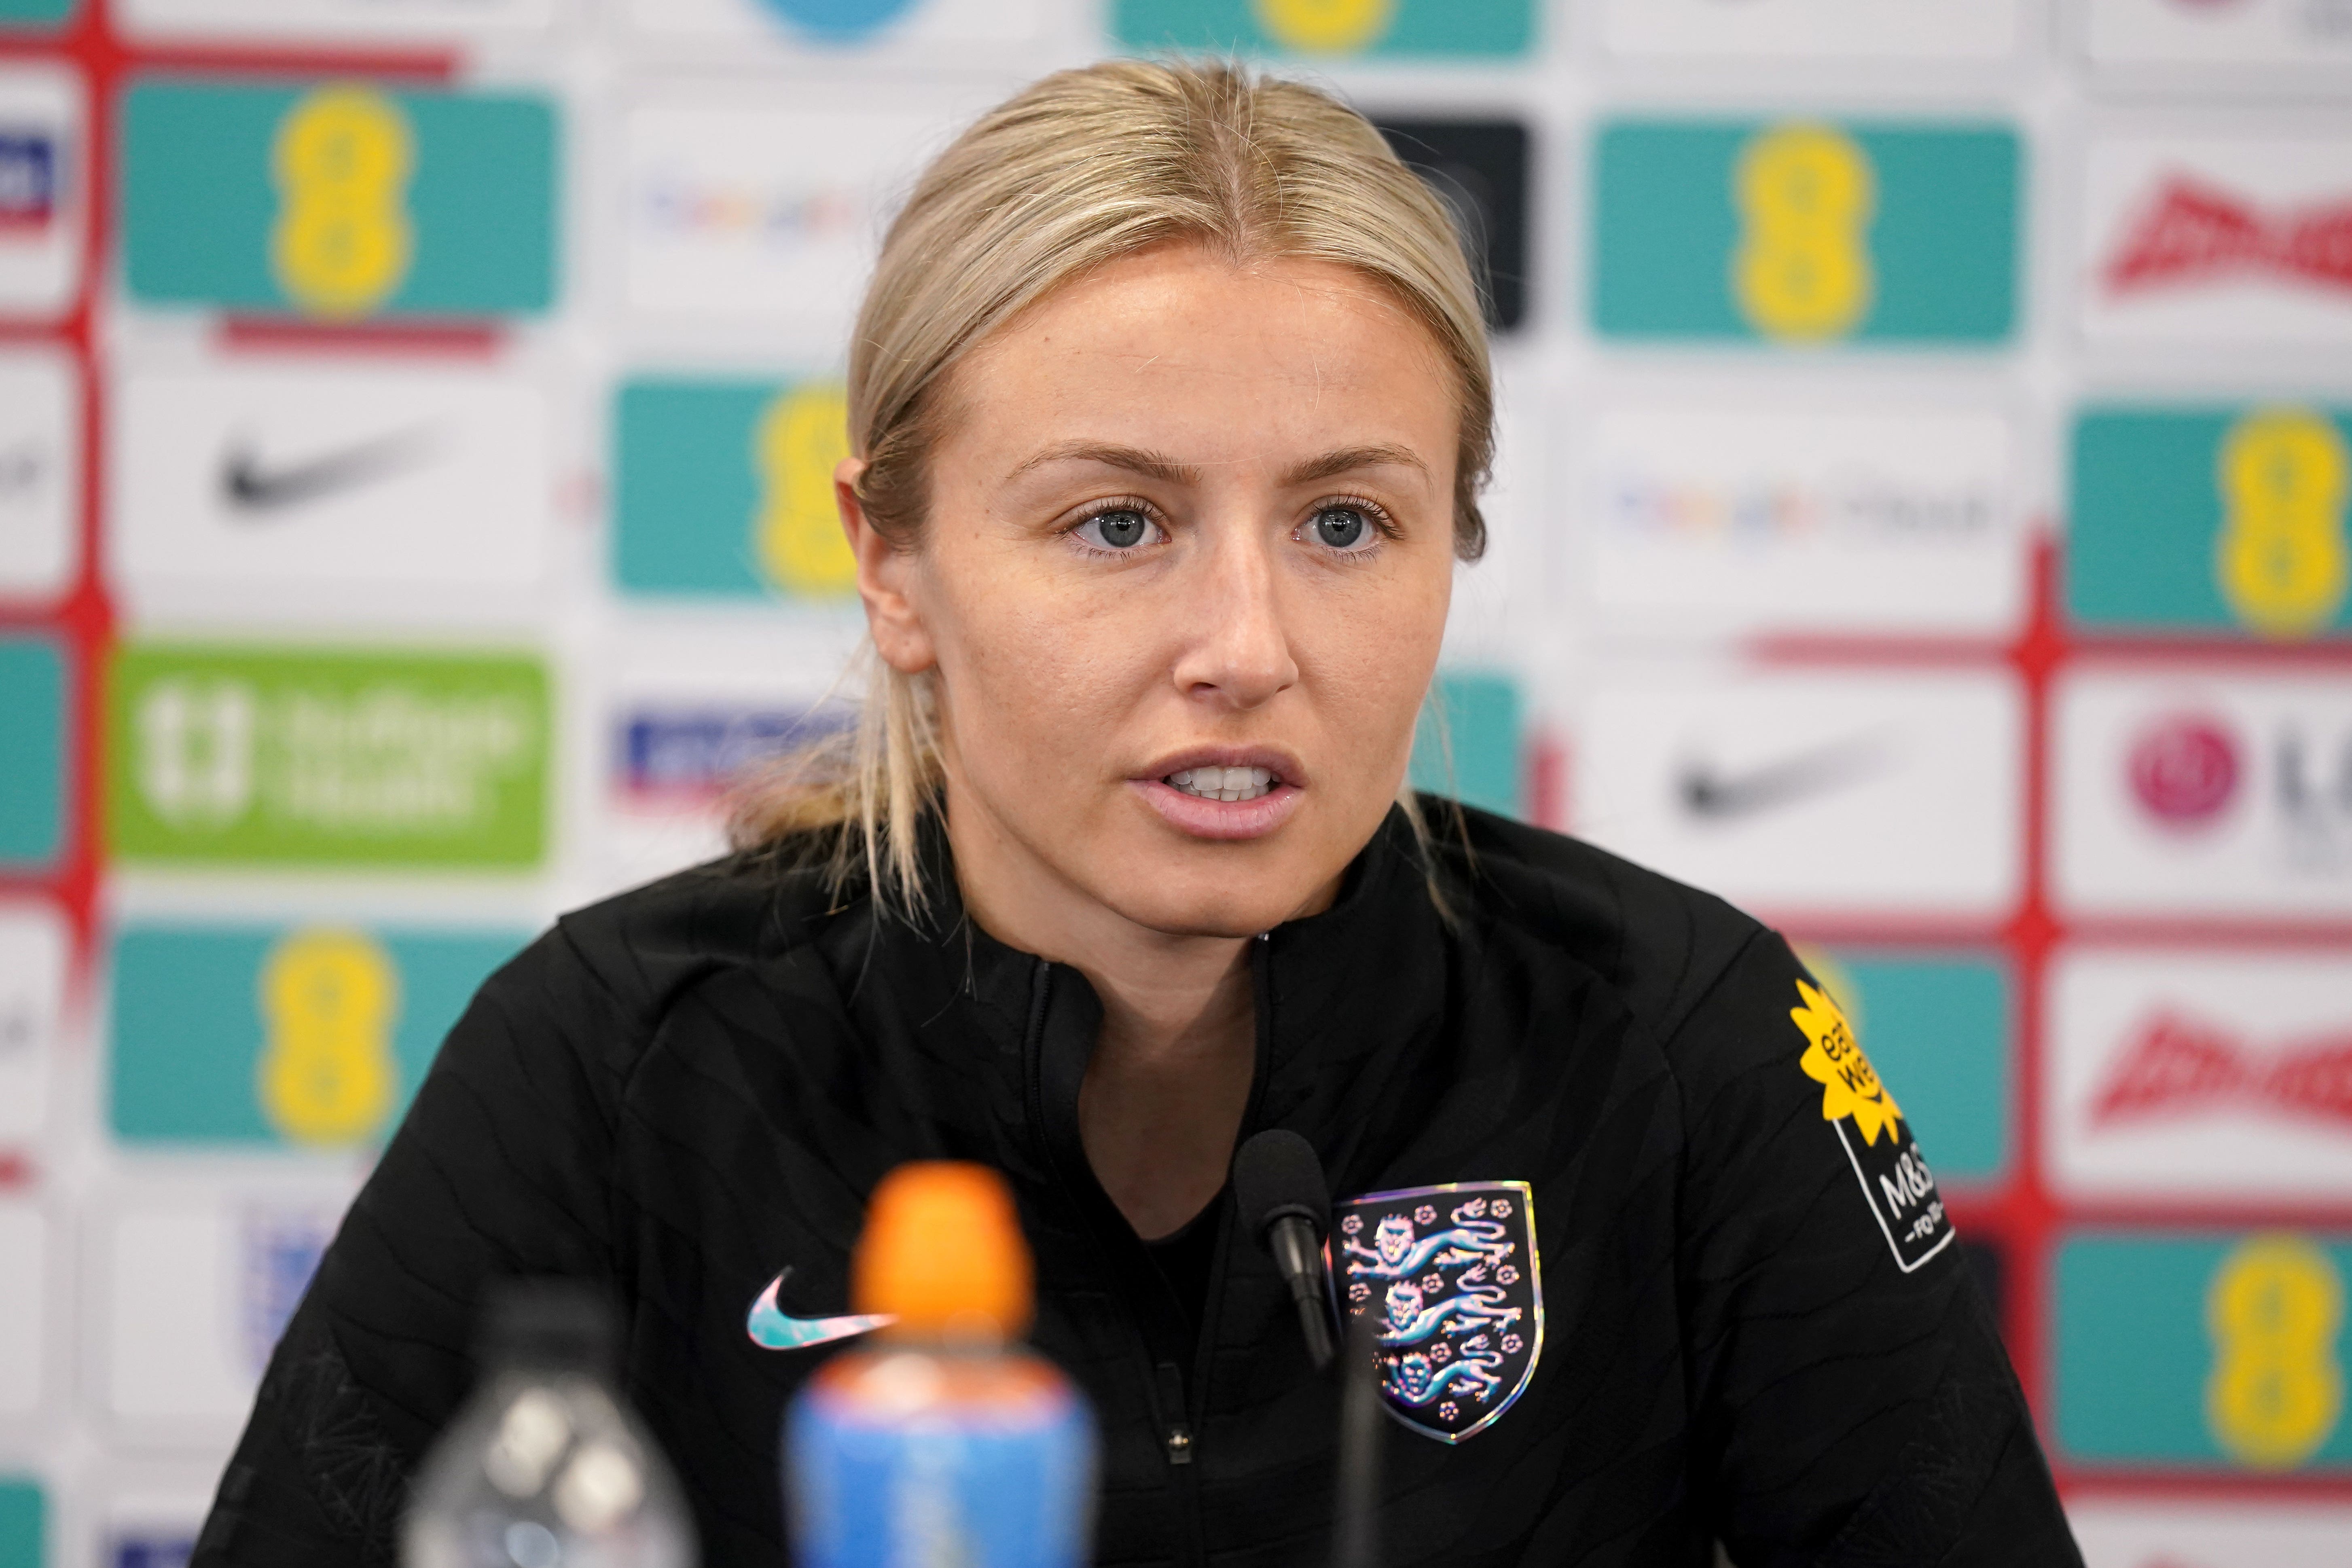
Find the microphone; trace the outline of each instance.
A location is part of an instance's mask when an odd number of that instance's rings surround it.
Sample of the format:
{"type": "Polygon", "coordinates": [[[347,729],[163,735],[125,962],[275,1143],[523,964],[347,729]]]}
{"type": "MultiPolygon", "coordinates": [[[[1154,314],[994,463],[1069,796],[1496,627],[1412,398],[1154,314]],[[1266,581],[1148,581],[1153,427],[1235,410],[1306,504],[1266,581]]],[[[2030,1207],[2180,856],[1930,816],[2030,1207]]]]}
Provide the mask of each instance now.
{"type": "Polygon", "coordinates": [[[1326,1272],[1321,1248],[1329,1223],[1328,1193],[1318,1158],[1305,1138],[1286,1130],[1268,1130],[1247,1140],[1237,1152],[1233,1165],[1233,1184],[1240,1214],[1249,1231],[1272,1256],[1296,1305],[1312,1364],[1319,1370],[1328,1365],[1334,1355],[1333,1330],[1328,1314],[1326,1272]]]}
{"type": "Polygon", "coordinates": [[[1332,1568],[1378,1568],[1380,1540],[1378,1516],[1381,1488],[1383,1415],[1377,1360],[1379,1337],[1369,1314],[1351,1318],[1347,1327],[1336,1471],[1332,1568]]]}

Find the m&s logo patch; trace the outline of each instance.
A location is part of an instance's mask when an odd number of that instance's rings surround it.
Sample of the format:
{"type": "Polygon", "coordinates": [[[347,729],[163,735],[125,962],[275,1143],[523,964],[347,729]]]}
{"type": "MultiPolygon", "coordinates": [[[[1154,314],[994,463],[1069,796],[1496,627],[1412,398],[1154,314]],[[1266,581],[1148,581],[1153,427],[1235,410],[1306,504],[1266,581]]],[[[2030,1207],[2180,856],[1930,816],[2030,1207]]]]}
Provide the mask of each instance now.
{"type": "Polygon", "coordinates": [[[1800,978],[1796,983],[1801,1004],[1789,1014],[1807,1042],[1799,1064],[1806,1076],[1822,1085],[1822,1118],[1835,1129],[1870,1206],[1899,1265],[1906,1274],[1921,1266],[1951,1241],[1955,1234],[1930,1170],[1895,1100],[1868,1060],[1841,1007],[1828,992],[1800,978]]]}

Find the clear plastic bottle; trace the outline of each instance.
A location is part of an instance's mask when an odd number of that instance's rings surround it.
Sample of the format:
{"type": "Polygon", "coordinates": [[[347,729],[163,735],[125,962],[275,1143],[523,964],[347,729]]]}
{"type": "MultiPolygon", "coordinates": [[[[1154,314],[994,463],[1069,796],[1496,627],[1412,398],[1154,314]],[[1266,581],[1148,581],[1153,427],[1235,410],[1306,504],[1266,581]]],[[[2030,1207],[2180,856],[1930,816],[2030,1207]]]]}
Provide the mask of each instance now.
{"type": "Polygon", "coordinates": [[[1077,1568],[1087,1558],[1094,1507],[1094,1424],[1082,1395],[1055,1367],[1014,1344],[1032,1316],[1031,1260],[1001,1176],[982,1165],[925,1162],[895,1170],[877,1189],[853,1266],[854,1311],[890,1315],[870,1346],[835,1356],[805,1386],[787,1416],[785,1479],[799,1568],[1077,1568]]]}
{"type": "Polygon", "coordinates": [[[426,1458],[403,1531],[403,1568],[693,1568],[698,1553],[690,1518],[671,1471],[649,1436],[611,1389],[616,1330],[610,1308],[583,1288],[562,1281],[509,1284],[490,1300],[483,1339],[485,1380],[426,1458]]]}

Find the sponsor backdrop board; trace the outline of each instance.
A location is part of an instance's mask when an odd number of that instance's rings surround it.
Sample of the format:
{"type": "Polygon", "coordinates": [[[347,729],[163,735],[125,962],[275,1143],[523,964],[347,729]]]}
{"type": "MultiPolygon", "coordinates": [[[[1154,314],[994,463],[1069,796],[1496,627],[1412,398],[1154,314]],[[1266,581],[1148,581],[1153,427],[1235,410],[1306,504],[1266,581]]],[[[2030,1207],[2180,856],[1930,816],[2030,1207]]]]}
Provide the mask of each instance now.
{"type": "Polygon", "coordinates": [[[238,367],[130,374],[117,384],[108,544],[117,581],[144,607],[225,616],[233,607],[242,620],[362,616],[414,624],[463,598],[510,616],[546,575],[551,491],[545,400],[531,384],[473,372],[238,367]]]}
{"type": "Polygon", "coordinates": [[[1749,342],[1762,344],[1911,343],[1965,346],[1995,344],[2011,334],[2016,311],[2021,149],[2008,127],[1791,119],[1763,123],[1626,119],[1601,126],[1594,154],[1591,265],[1592,324],[1605,339],[1749,342]]]}
{"type": "Polygon", "coordinates": [[[467,316],[544,310],[555,289],[555,119],[550,104],[536,97],[412,92],[341,81],[303,89],[194,84],[176,79],[139,82],[124,99],[121,214],[126,286],[142,304],[213,307],[339,321],[389,315],[467,316]]]}
{"type": "Polygon", "coordinates": [[[109,1121],[116,1139],[131,1147],[205,1144],[331,1149],[382,1142],[413,1096],[441,1039],[483,979],[522,944],[519,937],[308,924],[290,928],[136,925],[115,933],[110,956],[109,1121]]]}
{"type": "Polygon", "coordinates": [[[2055,1184],[2071,1193],[2193,1202],[2232,1195],[2284,1202],[2342,1201],[2352,1194],[2352,955],[2291,952],[2085,948],[2063,958],[2053,979],[2045,1070],[2052,1075],[2047,1165],[2055,1184]]]}
{"type": "Polygon", "coordinates": [[[2334,1564],[2352,1530],[2343,1293],[2352,1247],[2352,0],[0,0],[0,1565],[154,1568],[181,1562],[271,1342],[342,1210],[479,981],[562,911],[719,852],[729,791],[850,711],[835,679],[862,624],[833,509],[847,336],[865,274],[921,162],[978,110],[1045,69],[1166,48],[1230,50],[1332,85],[1362,109],[1456,218],[1486,293],[1503,418],[1489,558],[1461,568],[1446,656],[1410,763],[1415,783],[1585,837],[1719,892],[1782,927],[1820,984],[1798,1024],[1858,1031],[1900,1120],[1839,1123],[1899,1258],[1923,1268],[1951,1239],[1994,1301],[2095,1565],[2334,1564]]]}
{"type": "Polygon", "coordinates": [[[2280,403],[2243,408],[2088,408],[2076,417],[2072,440],[2070,611],[2085,628],[2294,640],[2352,633],[2352,551],[2346,524],[2352,491],[2352,413],[2306,405],[2280,403]]]}
{"type": "Polygon", "coordinates": [[[2256,674],[2239,667],[2211,671],[2175,659],[2157,668],[2088,668],[2060,685],[2053,710],[2055,890],[2069,910],[2117,920],[2179,918],[2258,920],[2265,916],[2352,919],[2352,680],[2307,669],[2256,674]]]}
{"type": "Polygon", "coordinates": [[[1181,49],[1274,54],[1322,58],[1429,59],[1509,58],[1528,53],[1538,34],[1537,0],[1110,0],[1118,42],[1140,50],[1181,49]]]}
{"type": "Polygon", "coordinates": [[[171,864],[441,867],[459,870],[524,870],[544,854],[552,715],[545,668],[530,655],[144,644],[123,648],[110,672],[108,827],[110,847],[126,860],[171,864]]]}
{"type": "Polygon", "coordinates": [[[2062,1247],[2055,1264],[2055,1431],[2066,1458],[2116,1468],[2243,1469],[2272,1474],[2305,1468],[2342,1472],[2352,1466],[2352,1423],[2345,1422],[2342,1394],[2346,1271],[2352,1268],[2352,1238],[2282,1230],[2236,1234],[2090,1233],[2062,1247]]]}

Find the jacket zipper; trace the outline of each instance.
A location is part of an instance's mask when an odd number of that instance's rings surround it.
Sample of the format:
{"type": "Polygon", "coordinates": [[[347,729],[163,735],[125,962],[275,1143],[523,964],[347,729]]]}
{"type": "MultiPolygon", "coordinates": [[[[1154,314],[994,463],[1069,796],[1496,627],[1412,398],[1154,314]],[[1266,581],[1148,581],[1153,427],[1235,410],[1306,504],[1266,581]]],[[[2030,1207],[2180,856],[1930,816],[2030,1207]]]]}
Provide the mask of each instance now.
{"type": "MultiPolygon", "coordinates": [[[[1174,1509],[1180,1519],[1178,1560],[1189,1568],[1205,1568],[1196,1462],[1199,1385],[1188,1391],[1181,1363],[1170,1353],[1181,1338],[1183,1312],[1139,1240],[1092,1174],[1075,1125],[1075,1084],[1049,1108],[1044,1082],[1049,1072],[1070,1064],[1045,1062],[1054,966],[1041,958],[1034,971],[1025,1053],[1029,1066],[1031,1113],[1050,1164],[1102,1245],[1125,1298],[1147,1372],[1146,1389],[1170,1469],[1174,1509]],[[1069,1100],[1071,1125],[1063,1129],[1050,1113],[1065,1097],[1069,1100]]],[[[1206,1324],[1196,1336],[1196,1349],[1206,1352],[1206,1324]]]]}
{"type": "Polygon", "coordinates": [[[1164,1433],[1164,1448],[1171,1466],[1192,1465],[1193,1438],[1188,1416],[1184,1377],[1178,1363],[1164,1360],[1156,1366],[1158,1405],[1164,1433]]]}
{"type": "MultiPolygon", "coordinates": [[[[1171,1415],[1162,1421],[1170,1466],[1182,1468],[1176,1476],[1187,1522],[1186,1533],[1193,1563],[1206,1563],[1197,1486],[1192,1470],[1198,1426],[1205,1416],[1210,1369],[1213,1363],[1230,1249],[1246,1243],[1222,1216],[1200,1323],[1195,1328],[1194,1369],[1188,1403],[1185,1380],[1178,1364],[1164,1362],[1156,1369],[1163,1406],[1171,1415]]],[[[1253,1080],[1235,1146],[1257,1129],[1271,1062],[1271,940],[1264,932],[1251,943],[1254,1047],[1253,1080]]]]}

